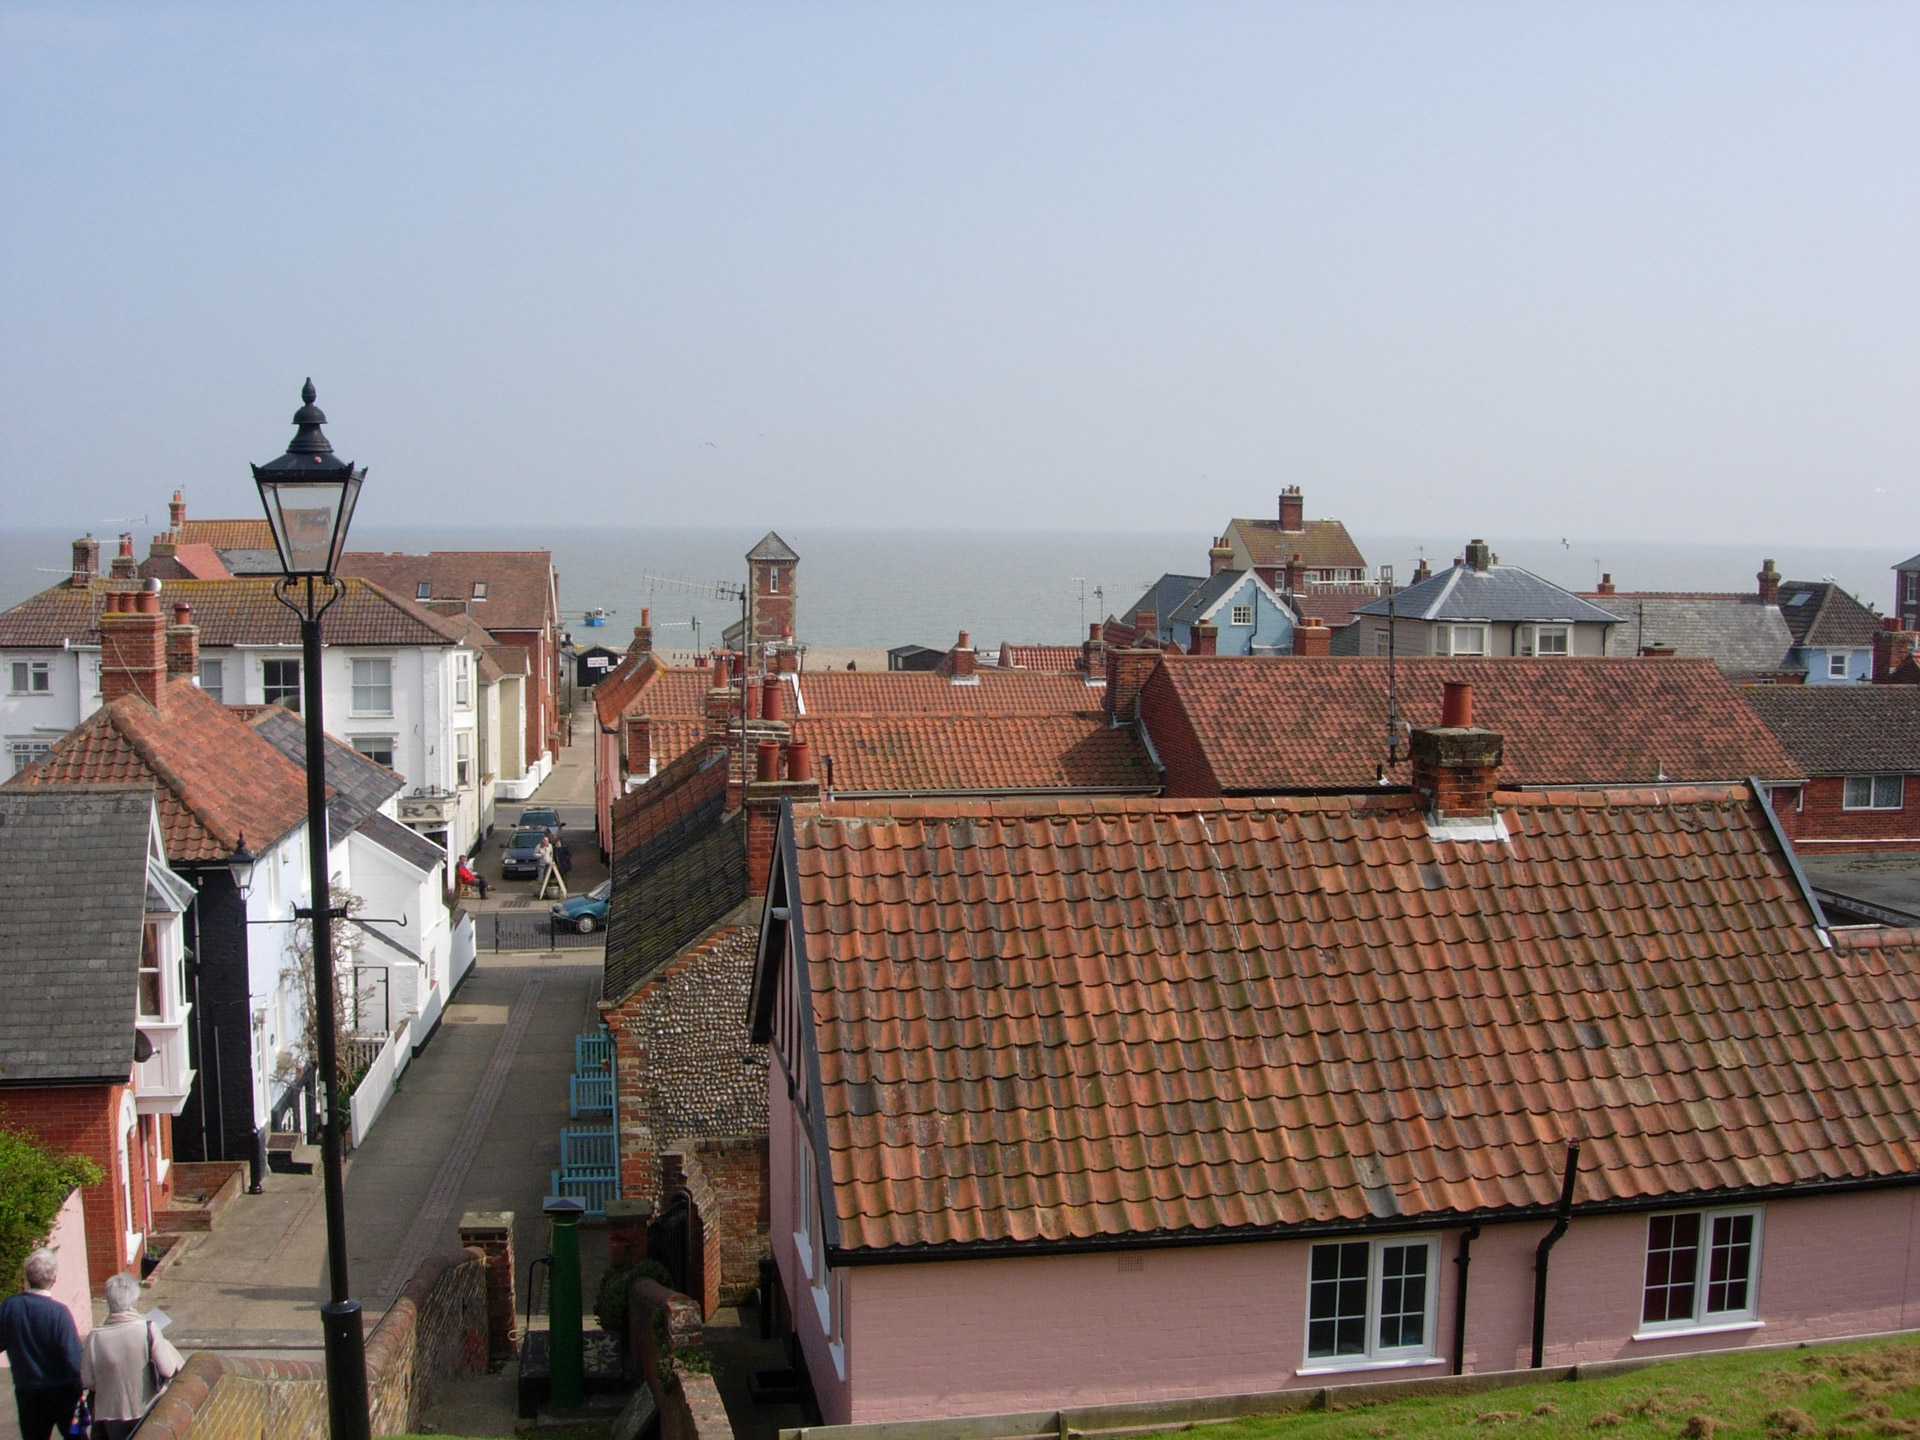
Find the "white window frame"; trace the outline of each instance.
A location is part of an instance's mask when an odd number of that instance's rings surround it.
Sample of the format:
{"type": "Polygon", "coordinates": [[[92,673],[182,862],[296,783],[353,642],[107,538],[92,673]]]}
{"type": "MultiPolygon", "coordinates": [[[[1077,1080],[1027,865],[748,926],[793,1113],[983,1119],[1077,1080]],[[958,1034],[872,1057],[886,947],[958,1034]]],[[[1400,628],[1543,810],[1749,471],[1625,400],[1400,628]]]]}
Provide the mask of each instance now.
{"type": "Polygon", "coordinates": [[[1298,1373],[1307,1374],[1428,1364],[1436,1363],[1440,1247],[1438,1235],[1402,1235],[1323,1241],[1309,1247],[1305,1304],[1306,1324],[1303,1333],[1303,1365],[1298,1373]],[[1318,1251],[1345,1245],[1367,1245],[1367,1302],[1365,1320],[1365,1350],[1343,1354],[1313,1354],[1313,1256],[1318,1251]],[[1379,1343],[1383,1280],[1382,1255],[1387,1249],[1421,1247],[1426,1253],[1422,1341],[1412,1346],[1384,1346],[1379,1343]]]}
{"type": "Polygon", "coordinates": [[[1564,658],[1572,654],[1572,626],[1565,624],[1534,624],[1522,628],[1519,654],[1539,658],[1564,658]],[[1543,642],[1550,637],[1560,641],[1560,648],[1549,650],[1543,648],[1543,642]]]}
{"type": "Polygon", "coordinates": [[[472,707],[472,656],[466,651],[455,651],[454,656],[454,702],[457,708],[466,709],[472,707]]]}
{"type": "Polygon", "coordinates": [[[455,778],[456,788],[463,789],[471,787],[473,783],[474,761],[474,732],[469,730],[455,731],[455,778]]]}
{"type": "Polygon", "coordinates": [[[1374,656],[1388,656],[1391,646],[1390,630],[1384,627],[1374,632],[1374,656]]]}
{"type": "Polygon", "coordinates": [[[220,658],[205,657],[200,660],[197,678],[200,688],[212,698],[224,703],[224,681],[225,673],[224,660],[220,658]],[[207,683],[210,674],[215,682],[211,686],[207,683]]]}
{"type": "Polygon", "coordinates": [[[52,695],[51,661],[27,659],[11,661],[9,694],[21,696],[52,695]]]}
{"type": "Polygon", "coordinates": [[[1634,1337],[1638,1340],[1680,1335],[1760,1328],[1763,1324],[1758,1317],[1758,1295],[1763,1260],[1764,1214],[1762,1207],[1743,1206],[1657,1212],[1648,1217],[1643,1256],[1640,1320],[1634,1337]],[[1693,1286],[1693,1308],[1689,1317],[1650,1322],[1644,1319],[1648,1277],[1646,1261],[1650,1254],[1654,1226],[1658,1221],[1691,1214],[1699,1216],[1701,1229],[1693,1286]],[[1745,1306],[1718,1310],[1708,1310],[1714,1225],[1718,1220],[1744,1216],[1752,1219],[1745,1306]]]}
{"type": "Polygon", "coordinates": [[[1453,624],[1441,622],[1434,626],[1432,653],[1438,655],[1460,655],[1476,658],[1484,657],[1490,654],[1490,626],[1485,623],[1469,623],[1453,624]],[[1460,639],[1462,632],[1477,634],[1480,649],[1461,650],[1460,639]]]}
{"type": "Polygon", "coordinates": [[[1235,626],[1244,627],[1252,627],[1254,623],[1254,615],[1255,607],[1251,603],[1243,605],[1237,603],[1231,607],[1230,623],[1235,626]]]}
{"type": "Polygon", "coordinates": [[[271,655],[261,657],[262,696],[264,703],[283,703],[291,710],[298,712],[304,686],[304,677],[301,673],[302,663],[300,657],[281,655],[271,655]],[[292,703],[287,703],[285,697],[275,700],[267,696],[268,682],[266,678],[270,665],[293,665],[294,681],[292,691],[292,703]]]}
{"type": "Polygon", "coordinates": [[[1848,811],[1897,811],[1904,808],[1904,774],[1853,774],[1843,777],[1842,809],[1848,811]],[[1860,782],[1866,783],[1867,791],[1864,804],[1855,800],[1855,785],[1860,782]],[[1889,785],[1892,792],[1892,803],[1882,803],[1882,797],[1889,785]]]}
{"type": "Polygon", "coordinates": [[[10,737],[7,742],[8,755],[11,766],[10,774],[19,774],[49,753],[54,743],[51,738],[28,737],[10,737]]]}
{"type": "Polygon", "coordinates": [[[355,752],[390,768],[395,768],[394,758],[397,748],[397,738],[391,735],[356,735],[349,738],[349,743],[355,752]],[[369,745],[383,748],[387,758],[383,759],[368,749],[369,745]]]}
{"type": "Polygon", "coordinates": [[[388,656],[352,656],[349,660],[350,698],[350,713],[354,715],[375,716],[389,716],[393,715],[393,660],[388,656]],[[372,667],[384,667],[384,680],[362,679],[362,667],[368,667],[370,673],[378,673],[372,667]],[[385,704],[379,704],[379,694],[384,690],[385,704]]]}
{"type": "Polygon", "coordinates": [[[1827,679],[1847,679],[1849,662],[1849,652],[1837,651],[1827,653],[1827,679]]]}

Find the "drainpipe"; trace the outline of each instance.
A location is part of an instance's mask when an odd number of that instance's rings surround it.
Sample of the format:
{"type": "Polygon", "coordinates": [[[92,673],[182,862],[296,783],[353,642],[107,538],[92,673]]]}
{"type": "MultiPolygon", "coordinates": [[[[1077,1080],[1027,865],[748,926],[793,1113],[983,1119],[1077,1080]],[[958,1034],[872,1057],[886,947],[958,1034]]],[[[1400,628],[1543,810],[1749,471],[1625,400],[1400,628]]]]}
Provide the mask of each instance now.
{"type": "Polygon", "coordinates": [[[1542,1368],[1549,1262],[1550,1253],[1569,1227],[1570,1222],[1580,1149],[1578,1141],[1568,1143],[1562,1189],[1553,1226],[1536,1247],[1535,1274],[1531,1358],[1530,1368],[1542,1368]]]}
{"type": "Polygon", "coordinates": [[[1468,1286],[1472,1242],[1481,1234],[1481,1227],[1476,1223],[1462,1232],[1454,1262],[1458,1270],[1456,1292],[1453,1339],[1452,1373],[1457,1376],[1464,1372],[1465,1330],[1467,1316],[1468,1286]]]}

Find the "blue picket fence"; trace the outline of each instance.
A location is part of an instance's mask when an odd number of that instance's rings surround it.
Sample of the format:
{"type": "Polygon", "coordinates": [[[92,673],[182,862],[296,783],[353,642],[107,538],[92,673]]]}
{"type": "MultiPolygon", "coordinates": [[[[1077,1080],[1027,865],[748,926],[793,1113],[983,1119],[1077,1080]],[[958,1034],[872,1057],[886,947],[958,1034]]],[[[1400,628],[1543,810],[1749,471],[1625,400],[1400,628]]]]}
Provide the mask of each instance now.
{"type": "Polygon", "coordinates": [[[565,1125],[560,1136],[560,1167],[551,1172],[551,1194],[581,1200],[588,1215],[603,1216],[607,1202],[617,1197],[619,1186],[618,1138],[614,1123],[615,1097],[610,1034],[604,1029],[595,1034],[575,1036],[576,1070],[569,1078],[570,1116],[576,1120],[588,1119],[591,1123],[565,1125]]]}

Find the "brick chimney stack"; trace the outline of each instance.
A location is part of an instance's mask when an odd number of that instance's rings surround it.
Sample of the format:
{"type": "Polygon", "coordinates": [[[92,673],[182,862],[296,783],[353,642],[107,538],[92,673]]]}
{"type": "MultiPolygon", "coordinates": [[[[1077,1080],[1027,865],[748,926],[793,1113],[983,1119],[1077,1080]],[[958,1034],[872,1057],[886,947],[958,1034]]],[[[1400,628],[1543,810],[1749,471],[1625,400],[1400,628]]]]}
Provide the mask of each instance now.
{"type": "Polygon", "coordinates": [[[1495,818],[1495,795],[1504,746],[1501,734],[1474,726],[1471,687],[1467,682],[1444,682],[1441,723],[1438,727],[1415,729],[1411,735],[1412,784],[1433,823],[1488,822],[1495,818]]]}
{"type": "Polygon", "coordinates": [[[1293,641],[1293,654],[1302,657],[1322,657],[1330,655],[1331,629],[1321,623],[1318,617],[1306,615],[1294,630],[1293,641]]]}
{"type": "Polygon", "coordinates": [[[631,715],[626,718],[626,752],[627,772],[630,776],[645,777],[652,775],[651,730],[651,717],[644,715],[631,715]]]}
{"type": "Polygon", "coordinates": [[[1141,609],[1134,612],[1132,623],[1137,636],[1152,638],[1157,637],[1158,626],[1156,612],[1146,609],[1141,609]]]}
{"type": "Polygon", "coordinates": [[[185,524],[187,511],[182,490],[176,489],[169,504],[169,529],[176,534],[185,524]]]}
{"type": "Polygon", "coordinates": [[[1299,485],[1289,485],[1280,492],[1278,509],[1280,530],[1285,533],[1304,533],[1304,499],[1299,485]]]}
{"type": "Polygon", "coordinates": [[[1617,593],[1611,574],[1607,572],[1602,574],[1597,587],[1597,594],[1609,596],[1617,593]]]}
{"type": "Polygon", "coordinates": [[[653,650],[653,636],[650,620],[650,607],[643,607],[640,624],[634,627],[632,640],[627,651],[628,655],[643,658],[651,654],[653,650]]]}
{"type": "Polygon", "coordinates": [[[1464,549],[1464,563],[1478,573],[1485,573],[1493,559],[1489,547],[1483,539],[1475,537],[1464,549]]]}
{"type": "Polygon", "coordinates": [[[160,611],[159,582],[151,581],[148,588],[110,593],[98,623],[101,639],[101,692],[103,705],[130,695],[138,696],[157,710],[163,708],[164,688],[169,668],[164,619],[160,611]]]}
{"type": "Polygon", "coordinates": [[[1417,584],[1432,578],[1432,571],[1429,561],[1423,556],[1418,561],[1408,584],[1417,584]]]}
{"type": "Polygon", "coordinates": [[[1083,667],[1087,684],[1104,683],[1107,671],[1107,647],[1104,640],[1103,625],[1098,621],[1089,622],[1089,634],[1082,646],[1083,667]]]}
{"type": "Polygon", "coordinates": [[[812,761],[806,742],[798,741],[784,746],[774,741],[762,741],[757,750],[757,777],[747,785],[744,798],[747,821],[747,854],[749,895],[765,896],[778,836],[782,800],[789,800],[797,804],[818,801],[821,787],[812,775],[812,761]],[[783,766],[789,778],[779,779],[783,766]]]}
{"type": "Polygon", "coordinates": [[[198,684],[199,667],[198,632],[192,620],[192,607],[184,601],[176,601],[172,607],[172,623],[165,632],[166,669],[169,678],[184,677],[198,684]]]}
{"type": "Polygon", "coordinates": [[[72,545],[72,565],[69,583],[70,588],[88,588],[98,574],[100,549],[99,542],[89,534],[82,538],[75,540],[72,545]]]}
{"type": "Polygon", "coordinates": [[[1223,537],[1216,537],[1209,553],[1210,576],[1232,568],[1234,553],[1223,537]]]}
{"type": "Polygon", "coordinates": [[[1116,724],[1130,724],[1137,718],[1139,694],[1161,659],[1160,651],[1151,648],[1108,651],[1108,681],[1103,703],[1111,721],[1116,724]]]}
{"type": "Polygon", "coordinates": [[[134,554],[132,537],[130,533],[123,533],[119,538],[119,549],[111,563],[111,574],[114,579],[123,580],[138,580],[138,561],[134,554]]]}
{"type": "Polygon", "coordinates": [[[1191,627],[1191,654],[1198,656],[1212,656],[1218,654],[1218,627],[1210,623],[1198,622],[1191,627]]]}
{"type": "Polygon", "coordinates": [[[1768,558],[1763,561],[1763,569],[1756,574],[1758,598],[1762,604],[1777,605],[1781,577],[1772,558],[1768,558]]]}
{"type": "Polygon", "coordinates": [[[1871,678],[1873,683],[1880,684],[1892,683],[1894,674],[1913,653],[1920,636],[1912,631],[1901,629],[1897,617],[1888,617],[1873,637],[1871,678]]]}
{"type": "Polygon", "coordinates": [[[951,684],[978,684],[976,651],[971,644],[969,633],[963,630],[959,632],[956,644],[949,652],[949,667],[951,684]]]}

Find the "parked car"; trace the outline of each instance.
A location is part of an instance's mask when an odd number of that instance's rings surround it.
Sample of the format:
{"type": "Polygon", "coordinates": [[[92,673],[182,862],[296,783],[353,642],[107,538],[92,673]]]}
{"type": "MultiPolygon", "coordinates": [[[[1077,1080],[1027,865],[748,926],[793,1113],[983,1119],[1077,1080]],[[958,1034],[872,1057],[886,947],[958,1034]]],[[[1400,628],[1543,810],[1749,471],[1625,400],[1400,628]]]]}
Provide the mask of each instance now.
{"type": "MultiPolygon", "coordinates": [[[[515,830],[507,842],[506,853],[500,857],[500,879],[505,880],[538,880],[540,876],[540,862],[536,857],[540,849],[540,842],[548,837],[547,830],[530,827],[523,830],[515,830]]],[[[566,841],[556,838],[553,843],[553,861],[563,876],[573,869],[573,852],[566,841]]]]}
{"type": "Polygon", "coordinates": [[[605,927],[608,919],[611,884],[610,878],[582,894],[569,897],[554,904],[551,908],[551,913],[557,923],[570,926],[583,935],[605,927]]]}
{"type": "Polygon", "coordinates": [[[517,828],[539,827],[545,829],[558,841],[564,829],[564,823],[553,808],[531,808],[523,811],[517,822],[517,828]]]}

